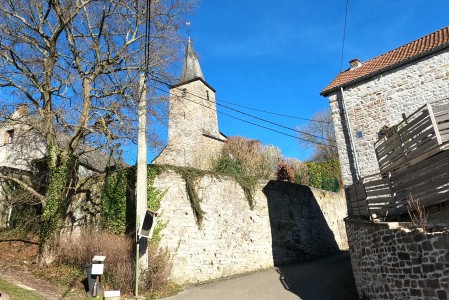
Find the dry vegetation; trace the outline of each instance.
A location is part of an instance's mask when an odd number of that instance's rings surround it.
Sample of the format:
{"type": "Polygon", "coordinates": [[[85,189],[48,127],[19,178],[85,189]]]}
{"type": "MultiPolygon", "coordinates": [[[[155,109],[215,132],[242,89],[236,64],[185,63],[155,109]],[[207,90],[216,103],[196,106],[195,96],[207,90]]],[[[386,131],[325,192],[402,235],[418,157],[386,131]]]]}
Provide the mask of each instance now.
{"type": "MultiPolygon", "coordinates": [[[[103,231],[95,231],[91,229],[87,229],[81,232],[79,238],[62,240],[60,243],[57,262],[61,265],[67,264],[80,270],[84,269],[87,264],[91,263],[92,257],[96,255],[102,255],[106,256],[103,281],[106,289],[120,290],[125,294],[130,294],[134,291],[135,283],[135,259],[134,236],[117,235],[103,231]]],[[[169,255],[166,251],[158,249],[156,245],[150,244],[148,249],[149,253],[149,269],[147,274],[145,274],[146,280],[138,286],[140,291],[158,294],[168,294],[167,287],[169,287],[168,278],[171,268],[171,263],[169,255]]]]}
{"type": "Polygon", "coordinates": [[[410,219],[412,226],[420,230],[421,232],[426,233],[427,231],[427,225],[428,213],[418,199],[417,199],[410,195],[408,199],[407,200],[408,205],[407,208],[410,219]]]}
{"type": "Polygon", "coordinates": [[[270,179],[274,178],[276,167],[281,157],[281,150],[273,146],[265,146],[260,141],[247,139],[242,137],[230,137],[224,147],[222,153],[222,158],[228,158],[235,162],[240,174],[244,176],[252,176],[270,179]]]}
{"type": "Polygon", "coordinates": [[[242,137],[229,137],[224,147],[220,158],[216,160],[214,170],[221,173],[247,177],[252,177],[260,179],[271,179],[286,180],[293,183],[312,186],[318,188],[333,191],[337,191],[342,187],[340,168],[338,160],[334,159],[326,161],[312,162],[302,162],[293,158],[283,158],[280,149],[273,146],[269,146],[263,145],[260,141],[247,139],[242,137]]]}

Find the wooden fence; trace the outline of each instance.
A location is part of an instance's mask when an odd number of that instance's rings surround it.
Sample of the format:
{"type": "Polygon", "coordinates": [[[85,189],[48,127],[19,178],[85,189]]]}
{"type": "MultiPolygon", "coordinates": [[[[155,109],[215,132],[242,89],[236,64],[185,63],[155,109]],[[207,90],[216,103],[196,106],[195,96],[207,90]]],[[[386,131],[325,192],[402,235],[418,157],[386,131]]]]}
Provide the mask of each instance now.
{"type": "Polygon", "coordinates": [[[392,129],[392,131],[375,143],[375,151],[379,165],[380,173],[384,174],[417,162],[440,151],[439,147],[445,142],[449,140],[449,105],[445,105],[433,107],[429,104],[423,106],[392,129]]]}
{"type": "Polygon", "coordinates": [[[396,219],[401,215],[407,213],[407,209],[410,199],[418,201],[422,206],[427,207],[449,201],[449,104],[435,107],[428,105],[424,106],[396,126],[394,131],[389,133],[375,144],[375,149],[381,173],[365,177],[345,189],[350,216],[360,218],[396,219]]]}
{"type": "Polygon", "coordinates": [[[449,202],[449,151],[443,151],[435,155],[417,163],[396,173],[378,174],[366,177],[350,186],[345,189],[347,199],[349,207],[349,215],[354,217],[363,218],[396,219],[401,215],[407,213],[408,201],[412,198],[420,203],[423,207],[427,207],[441,203],[449,202]]]}

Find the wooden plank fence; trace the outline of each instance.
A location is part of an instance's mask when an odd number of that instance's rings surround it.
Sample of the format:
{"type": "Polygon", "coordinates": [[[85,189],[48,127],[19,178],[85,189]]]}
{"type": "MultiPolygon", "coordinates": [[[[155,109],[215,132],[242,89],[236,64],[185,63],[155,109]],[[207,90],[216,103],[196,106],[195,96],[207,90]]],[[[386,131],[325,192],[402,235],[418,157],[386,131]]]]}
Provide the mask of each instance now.
{"type": "Polygon", "coordinates": [[[397,218],[402,214],[406,214],[410,197],[419,202],[422,206],[427,207],[449,201],[449,151],[447,147],[449,143],[449,104],[434,107],[427,105],[423,106],[397,126],[397,130],[388,134],[374,145],[381,173],[366,177],[345,188],[350,217],[376,219],[397,218]]]}
{"type": "Polygon", "coordinates": [[[393,131],[388,134],[375,143],[375,151],[379,165],[380,173],[384,174],[414,163],[439,151],[439,147],[445,142],[449,140],[449,105],[438,106],[434,108],[429,104],[427,104],[418,109],[418,110],[398,124],[393,131]]]}
{"type": "Polygon", "coordinates": [[[438,106],[437,106],[433,108],[434,115],[438,128],[442,144],[443,143],[449,141],[449,104],[438,106]]]}
{"type": "Polygon", "coordinates": [[[395,218],[402,214],[407,213],[408,202],[410,198],[418,201],[423,207],[427,207],[446,202],[449,202],[449,151],[445,150],[435,155],[397,173],[390,173],[386,175],[378,174],[366,177],[353,184],[345,189],[347,199],[349,208],[349,214],[351,217],[376,219],[395,218]]]}

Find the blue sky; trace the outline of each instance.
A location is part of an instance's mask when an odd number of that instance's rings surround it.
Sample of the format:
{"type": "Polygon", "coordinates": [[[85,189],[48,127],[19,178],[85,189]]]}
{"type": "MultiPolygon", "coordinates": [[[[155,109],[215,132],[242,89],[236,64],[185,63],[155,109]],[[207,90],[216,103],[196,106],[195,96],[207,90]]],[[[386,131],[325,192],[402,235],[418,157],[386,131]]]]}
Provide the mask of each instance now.
{"type": "MultiPolygon", "coordinates": [[[[221,0],[202,0],[193,16],[189,18],[190,25],[186,35],[192,38],[194,48],[199,57],[202,70],[206,80],[217,92],[216,97],[218,101],[223,100],[272,112],[306,118],[310,118],[314,113],[328,106],[328,100],[318,94],[338,74],[340,66],[346,0],[324,1],[282,0],[278,1],[254,0],[237,1],[221,0]]],[[[402,0],[388,1],[384,0],[358,1],[349,0],[343,70],[349,67],[348,61],[355,58],[365,61],[449,25],[449,0],[402,0]]],[[[229,136],[243,136],[261,141],[281,148],[284,156],[307,160],[309,152],[301,148],[297,140],[237,121],[219,114],[219,126],[221,131],[229,136]]],[[[303,125],[303,121],[245,110],[249,113],[292,128],[303,125]]],[[[280,129],[289,134],[295,133],[280,129]]]]}

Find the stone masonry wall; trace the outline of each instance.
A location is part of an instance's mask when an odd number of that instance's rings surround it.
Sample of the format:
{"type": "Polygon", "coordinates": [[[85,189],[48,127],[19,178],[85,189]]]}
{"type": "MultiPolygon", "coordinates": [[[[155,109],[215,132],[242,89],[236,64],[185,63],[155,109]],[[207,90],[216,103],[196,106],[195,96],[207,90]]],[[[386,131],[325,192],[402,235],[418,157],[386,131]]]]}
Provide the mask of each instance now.
{"type": "Polygon", "coordinates": [[[248,202],[239,184],[229,177],[204,176],[195,184],[201,201],[201,207],[205,214],[201,229],[196,223],[186,191],[186,183],[175,171],[165,171],[155,178],[154,185],[157,189],[168,191],[161,202],[162,214],[159,221],[166,226],[161,232],[161,247],[167,248],[173,256],[172,280],[180,284],[203,282],[209,280],[266,268],[348,248],[343,219],[347,215],[344,194],[327,192],[285,182],[261,181],[256,189],[254,210],[250,210],[248,202]]]}
{"type": "Polygon", "coordinates": [[[370,300],[379,299],[408,299],[412,300],[425,299],[449,299],[449,230],[425,234],[417,230],[410,230],[400,226],[396,223],[374,223],[351,220],[346,220],[346,226],[354,275],[358,292],[360,297],[367,296],[370,300]]]}
{"type": "MultiPolygon", "coordinates": [[[[378,165],[374,150],[374,143],[379,139],[377,134],[384,125],[392,126],[402,121],[402,113],[409,115],[426,103],[438,102],[442,103],[449,102],[449,48],[410,63],[349,87],[344,88],[343,96],[346,103],[347,110],[355,145],[355,150],[359,164],[361,178],[379,172],[378,165]],[[363,132],[363,137],[357,138],[357,131],[363,132]]],[[[354,163],[348,149],[350,149],[349,140],[344,134],[343,127],[347,126],[342,122],[344,118],[341,101],[341,93],[337,92],[329,97],[333,121],[335,126],[336,137],[345,185],[350,185],[353,181],[354,167],[351,174],[351,167],[354,163]]]]}
{"type": "Polygon", "coordinates": [[[218,125],[215,98],[215,92],[206,85],[200,79],[195,81],[170,89],[169,123],[168,130],[168,144],[161,154],[155,159],[155,163],[182,166],[188,166],[203,169],[208,169],[213,159],[219,155],[223,146],[223,142],[219,140],[221,136],[218,129],[218,125]]]}

